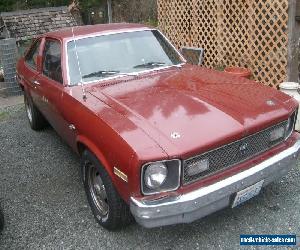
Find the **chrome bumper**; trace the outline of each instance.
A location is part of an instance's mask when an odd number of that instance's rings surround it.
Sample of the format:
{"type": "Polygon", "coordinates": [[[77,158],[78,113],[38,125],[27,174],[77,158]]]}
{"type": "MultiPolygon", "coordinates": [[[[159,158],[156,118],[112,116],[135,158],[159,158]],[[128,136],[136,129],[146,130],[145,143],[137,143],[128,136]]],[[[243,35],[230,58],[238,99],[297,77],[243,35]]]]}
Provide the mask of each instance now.
{"type": "Polygon", "coordinates": [[[299,138],[293,146],[266,160],[251,168],[228,178],[213,184],[179,196],[163,198],[158,200],[138,200],[131,196],[130,208],[133,215],[138,223],[143,226],[148,228],[181,223],[188,223],[196,220],[230,205],[232,195],[235,193],[264,179],[264,186],[268,184],[276,179],[285,175],[294,167],[296,166],[300,148],[300,140],[299,138]]]}

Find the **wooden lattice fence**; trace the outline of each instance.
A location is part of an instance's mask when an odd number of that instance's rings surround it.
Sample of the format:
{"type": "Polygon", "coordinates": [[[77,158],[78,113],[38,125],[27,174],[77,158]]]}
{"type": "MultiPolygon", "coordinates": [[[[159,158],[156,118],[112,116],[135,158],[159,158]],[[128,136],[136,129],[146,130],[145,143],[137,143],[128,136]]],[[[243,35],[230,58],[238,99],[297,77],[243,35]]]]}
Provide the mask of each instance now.
{"type": "Polygon", "coordinates": [[[255,79],[271,86],[277,87],[282,82],[286,80],[287,74],[288,26],[288,0],[158,0],[158,11],[159,27],[179,49],[184,46],[202,47],[206,49],[205,60],[205,65],[212,68],[222,69],[226,66],[241,66],[251,68],[255,79]]]}

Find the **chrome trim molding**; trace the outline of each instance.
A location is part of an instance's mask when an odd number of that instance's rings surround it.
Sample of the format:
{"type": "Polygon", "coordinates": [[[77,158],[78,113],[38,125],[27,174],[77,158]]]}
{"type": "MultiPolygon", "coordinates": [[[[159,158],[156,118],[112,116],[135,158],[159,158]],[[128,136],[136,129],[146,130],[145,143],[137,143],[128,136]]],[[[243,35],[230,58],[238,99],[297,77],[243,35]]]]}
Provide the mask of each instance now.
{"type": "Polygon", "coordinates": [[[188,223],[196,220],[230,205],[232,195],[237,192],[262,180],[264,180],[264,186],[277,179],[287,174],[289,170],[295,167],[299,156],[300,146],[300,138],[298,138],[294,145],[274,156],[273,156],[251,168],[213,184],[188,193],[173,197],[168,197],[156,200],[137,199],[131,196],[130,207],[131,211],[137,222],[143,226],[151,228],[161,226],[182,223],[188,223]]]}
{"type": "Polygon", "coordinates": [[[183,161],[182,180],[183,185],[188,185],[198,181],[209,176],[213,175],[217,173],[246,161],[273,148],[281,143],[282,143],[288,139],[291,134],[287,137],[283,137],[282,140],[278,141],[278,142],[273,144],[261,151],[256,152],[255,154],[249,155],[249,156],[234,163],[235,164],[227,165],[226,167],[220,168],[213,172],[208,173],[204,176],[200,176],[190,181],[186,181],[184,177],[185,177],[185,172],[186,162],[189,161],[193,160],[197,158],[201,158],[202,156],[207,155],[208,160],[209,158],[209,154],[215,151],[221,150],[227,147],[229,147],[233,145],[247,140],[253,138],[258,135],[262,134],[269,130],[271,130],[279,126],[283,126],[286,131],[286,125],[288,121],[289,120],[285,120],[278,123],[259,131],[252,134],[246,136],[240,139],[221,146],[191,157],[183,161]]]}
{"type": "Polygon", "coordinates": [[[164,160],[152,162],[148,162],[142,165],[141,169],[140,180],[141,190],[142,194],[146,195],[150,195],[162,193],[173,191],[177,190],[180,186],[181,180],[181,171],[182,167],[181,160],[177,159],[173,159],[169,160],[164,160]],[[151,164],[154,163],[163,162],[161,163],[169,162],[171,161],[177,161],[178,163],[178,169],[179,173],[178,177],[178,184],[174,188],[161,191],[157,191],[149,192],[148,193],[144,191],[144,180],[143,175],[145,171],[145,168],[151,164]]]}
{"type": "Polygon", "coordinates": [[[288,135],[285,135],[285,140],[287,140],[295,130],[295,127],[297,119],[297,110],[298,112],[297,108],[292,114],[293,115],[290,115],[289,119],[292,118],[293,118],[293,124],[292,129],[288,135]]]}
{"type": "Polygon", "coordinates": [[[124,181],[127,182],[128,182],[128,176],[116,167],[114,167],[114,174],[124,181]]]}

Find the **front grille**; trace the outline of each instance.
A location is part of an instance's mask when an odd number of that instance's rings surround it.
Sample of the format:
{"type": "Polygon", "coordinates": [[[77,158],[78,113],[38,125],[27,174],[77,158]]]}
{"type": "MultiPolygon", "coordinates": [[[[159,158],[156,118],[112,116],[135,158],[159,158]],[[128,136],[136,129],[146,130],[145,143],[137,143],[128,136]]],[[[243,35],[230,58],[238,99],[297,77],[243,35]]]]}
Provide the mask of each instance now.
{"type": "Polygon", "coordinates": [[[184,185],[192,183],[217,172],[228,168],[238,164],[247,160],[261,153],[266,151],[284,141],[284,137],[274,142],[270,142],[270,132],[277,128],[282,127],[286,128],[287,120],[276,125],[254,134],[246,137],[242,139],[213,150],[191,158],[184,161],[183,164],[183,183],[184,185]],[[209,159],[209,169],[193,176],[188,176],[187,169],[189,165],[205,159],[209,159]]]}

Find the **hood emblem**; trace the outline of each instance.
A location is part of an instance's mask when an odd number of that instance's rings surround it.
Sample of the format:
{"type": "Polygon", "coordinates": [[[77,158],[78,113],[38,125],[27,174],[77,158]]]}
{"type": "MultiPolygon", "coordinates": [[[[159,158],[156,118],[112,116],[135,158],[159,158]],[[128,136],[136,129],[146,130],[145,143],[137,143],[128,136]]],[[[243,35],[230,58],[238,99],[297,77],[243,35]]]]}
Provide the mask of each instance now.
{"type": "Polygon", "coordinates": [[[171,134],[171,138],[174,139],[178,139],[182,136],[177,132],[172,132],[171,134]]]}
{"type": "Polygon", "coordinates": [[[247,152],[249,148],[249,144],[248,143],[244,143],[240,145],[239,150],[241,154],[241,155],[245,155],[247,152]]]}
{"type": "Polygon", "coordinates": [[[276,105],[274,101],[270,100],[267,100],[266,103],[268,106],[275,106],[276,105]]]}

